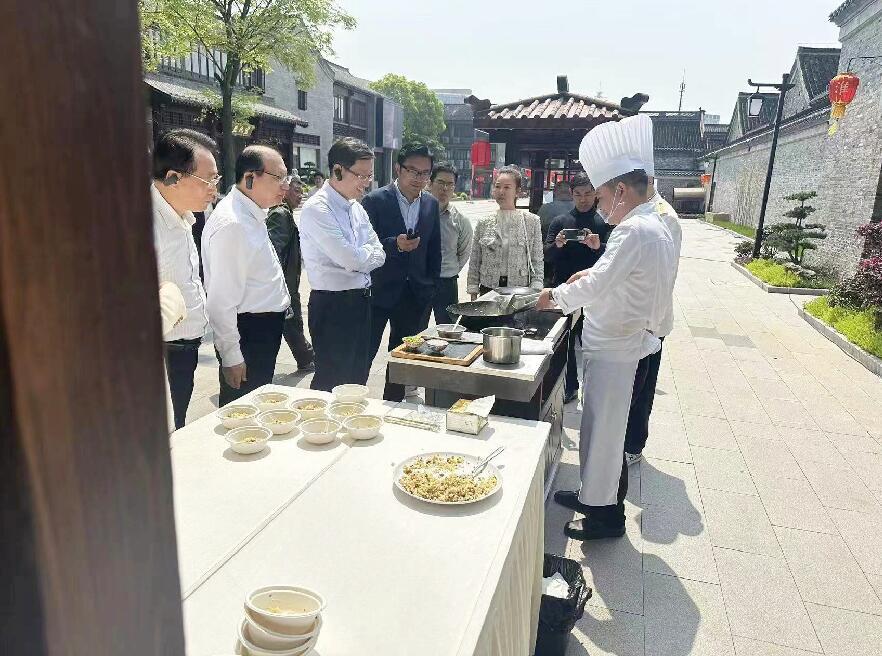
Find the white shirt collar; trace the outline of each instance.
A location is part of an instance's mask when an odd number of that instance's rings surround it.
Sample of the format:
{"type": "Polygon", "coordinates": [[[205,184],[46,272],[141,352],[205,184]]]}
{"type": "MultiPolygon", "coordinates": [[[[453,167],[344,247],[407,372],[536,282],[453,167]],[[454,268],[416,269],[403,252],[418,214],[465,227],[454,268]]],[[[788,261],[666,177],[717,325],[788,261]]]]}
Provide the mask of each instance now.
{"type": "Polygon", "coordinates": [[[401,191],[397,179],[393,182],[395,190],[400,200],[402,200],[409,205],[420,200],[424,190],[421,190],[417,197],[412,201],[407,198],[401,191]]]}
{"type": "Polygon", "coordinates": [[[230,193],[235,194],[234,201],[240,203],[255,220],[264,223],[266,222],[268,213],[267,209],[260,208],[257,204],[234,185],[230,193]]]}
{"type": "Polygon", "coordinates": [[[196,219],[192,212],[186,212],[183,216],[178,214],[158,190],[154,182],[150,186],[153,206],[162,218],[169,229],[173,229],[177,227],[191,228],[195,223],[196,219]]]}
{"type": "Polygon", "coordinates": [[[652,200],[643,203],[637,206],[630,211],[620,222],[621,223],[632,217],[632,216],[644,214],[649,214],[653,213],[654,209],[654,204],[652,200]]]}

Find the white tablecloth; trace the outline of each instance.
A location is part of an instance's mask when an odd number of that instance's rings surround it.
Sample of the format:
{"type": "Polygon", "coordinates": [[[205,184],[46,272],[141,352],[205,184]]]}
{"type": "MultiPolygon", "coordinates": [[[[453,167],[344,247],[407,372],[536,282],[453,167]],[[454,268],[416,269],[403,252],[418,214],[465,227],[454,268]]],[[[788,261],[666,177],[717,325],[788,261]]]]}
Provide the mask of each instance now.
{"type": "MultiPolygon", "coordinates": [[[[184,601],[187,653],[191,656],[231,653],[246,591],[269,584],[301,584],[324,594],[328,604],[315,656],[372,655],[472,655],[525,656],[532,653],[540,593],[543,544],[543,456],[549,425],[529,421],[494,417],[479,437],[430,432],[388,424],[376,440],[343,446],[332,462],[271,520],[252,534],[222,566],[214,569],[184,601]],[[412,499],[393,488],[394,465],[418,453],[444,450],[484,455],[500,444],[507,448],[494,462],[502,468],[503,490],[488,501],[461,507],[432,506],[412,499]]],[[[239,488],[239,476],[228,479],[229,487],[239,488]]],[[[318,454],[302,451],[304,460],[318,454]]]]}

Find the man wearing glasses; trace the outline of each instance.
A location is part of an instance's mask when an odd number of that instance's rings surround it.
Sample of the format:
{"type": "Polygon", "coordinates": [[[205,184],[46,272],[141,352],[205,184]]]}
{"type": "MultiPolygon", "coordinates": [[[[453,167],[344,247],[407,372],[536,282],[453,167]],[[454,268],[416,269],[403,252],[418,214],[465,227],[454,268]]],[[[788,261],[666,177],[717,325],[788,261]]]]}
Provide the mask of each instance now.
{"type": "Polygon", "coordinates": [[[285,311],[290,307],[290,299],[280,262],[267,231],[267,209],[281,204],[291,180],[281,155],[268,146],[247,146],[237,159],[235,165],[236,184],[217,206],[206,223],[202,238],[202,250],[208,315],[220,364],[220,388],[219,405],[225,405],[251,391],[272,381],[282,336],[285,311]]]}
{"type": "Polygon", "coordinates": [[[471,253],[473,234],[472,223],[454,206],[450,204],[459,174],[451,163],[442,162],[435,165],[431,177],[430,191],[439,201],[442,261],[440,278],[437,293],[433,303],[434,316],[436,324],[452,323],[452,319],[447,311],[447,307],[459,301],[459,274],[468,262],[471,253]]]}
{"type": "MultiPolygon", "coordinates": [[[[371,360],[377,354],[387,324],[390,324],[389,351],[401,344],[404,337],[419,333],[427,326],[431,305],[436,293],[441,271],[441,242],[438,201],[424,189],[431,176],[434,159],[432,151],[424,144],[405,144],[399,152],[396,167],[397,181],[368,195],[361,201],[386,252],[385,264],[373,272],[373,311],[371,335],[371,360]]],[[[388,373],[383,399],[395,401],[403,400],[405,393],[404,385],[389,384],[388,373]]]]}
{"type": "Polygon", "coordinates": [[[314,353],[315,373],[311,385],[312,389],[331,391],[336,385],[352,383],[366,384],[370,368],[371,272],[384,263],[386,256],[363,207],[357,203],[371,184],[374,160],[373,150],[365,143],[353,137],[338,139],[330,148],[327,157],[331,177],[304,205],[300,219],[300,245],[303,262],[311,289],[308,307],[308,322],[314,353]]]}
{"type": "Polygon", "coordinates": [[[195,221],[194,212],[203,211],[214,198],[219,177],[213,152],[217,146],[212,139],[194,130],[178,129],[165,133],[159,140],[153,153],[151,194],[153,213],[154,240],[160,284],[173,283],[180,291],[184,301],[185,315],[165,336],[165,362],[171,397],[175,428],[183,427],[194,384],[194,373],[197,365],[199,345],[207,330],[206,298],[199,272],[199,258],[192,234],[192,227],[195,221]]]}

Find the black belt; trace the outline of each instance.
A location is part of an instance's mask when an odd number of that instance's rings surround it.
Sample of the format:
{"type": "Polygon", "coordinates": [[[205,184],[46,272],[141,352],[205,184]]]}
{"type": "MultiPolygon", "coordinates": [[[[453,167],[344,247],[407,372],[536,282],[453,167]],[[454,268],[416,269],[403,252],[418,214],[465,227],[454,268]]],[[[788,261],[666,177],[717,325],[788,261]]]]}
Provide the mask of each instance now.
{"type": "Polygon", "coordinates": [[[197,338],[195,339],[182,339],[164,342],[168,345],[181,346],[199,346],[202,342],[202,338],[197,338]]]}
{"type": "Polygon", "coordinates": [[[311,290],[311,293],[325,295],[339,295],[356,296],[369,298],[372,295],[370,286],[366,288],[343,290],[319,290],[315,289],[311,290]]]}
{"type": "Polygon", "coordinates": [[[442,280],[454,280],[458,279],[459,275],[455,275],[451,277],[441,277],[442,280]]]}
{"type": "Polygon", "coordinates": [[[281,312],[270,312],[248,313],[240,313],[236,316],[243,317],[272,318],[282,316],[286,313],[283,311],[281,312]]]}

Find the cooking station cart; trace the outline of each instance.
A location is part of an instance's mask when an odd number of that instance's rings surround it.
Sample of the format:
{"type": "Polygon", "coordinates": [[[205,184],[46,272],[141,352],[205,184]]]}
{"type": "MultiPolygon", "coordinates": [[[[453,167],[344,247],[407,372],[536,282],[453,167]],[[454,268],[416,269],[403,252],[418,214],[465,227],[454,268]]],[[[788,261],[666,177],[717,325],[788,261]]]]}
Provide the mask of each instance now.
{"type": "MultiPolygon", "coordinates": [[[[546,495],[551,486],[560,457],[563,422],[564,385],[567,360],[567,342],[573,319],[556,310],[544,311],[528,310],[502,320],[497,324],[525,329],[529,338],[546,341],[550,346],[550,353],[538,354],[522,353],[519,364],[507,365],[487,363],[480,356],[468,367],[437,362],[390,357],[388,365],[389,380],[394,383],[424,387],[426,404],[440,408],[449,408],[460,398],[471,399],[495,395],[496,399],[492,412],[496,415],[547,422],[551,424],[545,455],[545,477],[546,495]]],[[[461,324],[471,331],[481,325],[472,318],[463,316],[461,324]]],[[[425,334],[434,334],[431,327],[425,334]]]]}

